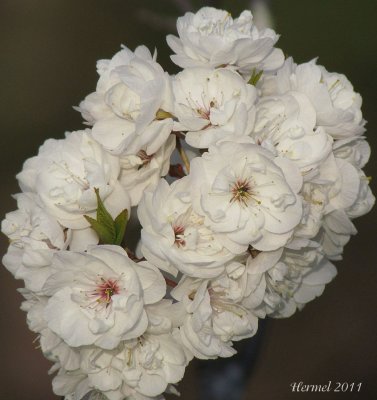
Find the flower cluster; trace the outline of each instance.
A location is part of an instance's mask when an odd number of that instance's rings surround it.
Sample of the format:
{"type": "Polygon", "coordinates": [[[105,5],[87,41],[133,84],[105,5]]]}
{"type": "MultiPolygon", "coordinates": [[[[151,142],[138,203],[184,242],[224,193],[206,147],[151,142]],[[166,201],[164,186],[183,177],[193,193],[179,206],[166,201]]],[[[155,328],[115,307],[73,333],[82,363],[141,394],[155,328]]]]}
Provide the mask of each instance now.
{"type": "Polygon", "coordinates": [[[173,77],[166,73],[144,45],[133,52],[124,46],[111,60],[98,61],[98,87],[77,106],[90,129],[68,133],[63,140],[47,139],[36,156],[26,161],[17,178],[22,192],[16,195],[18,210],[8,213],[2,223],[2,231],[11,241],[3,262],[7,269],[25,284],[23,306],[30,329],[37,334],[43,354],[54,363],[53,391],[67,400],[80,400],[89,393],[113,400],[160,400],[165,392],[173,393],[192,357],[204,359],[233,356],[233,342],[255,335],[260,317],[287,317],[322,293],[325,287],[337,273],[330,260],[340,260],[345,244],[356,231],[352,220],[368,212],[375,202],[363,169],[370,155],[361,110],[361,98],[344,75],[331,73],[314,61],[298,65],[275,46],[279,36],[271,29],[257,30],[250,12],[244,11],[236,20],[226,11],[206,7],[177,19],[178,37],[168,35],[167,42],[175,54],[170,58],[183,70],[173,77]],[[138,247],[130,250],[124,237],[126,219],[134,209],[142,228],[138,247]]]}

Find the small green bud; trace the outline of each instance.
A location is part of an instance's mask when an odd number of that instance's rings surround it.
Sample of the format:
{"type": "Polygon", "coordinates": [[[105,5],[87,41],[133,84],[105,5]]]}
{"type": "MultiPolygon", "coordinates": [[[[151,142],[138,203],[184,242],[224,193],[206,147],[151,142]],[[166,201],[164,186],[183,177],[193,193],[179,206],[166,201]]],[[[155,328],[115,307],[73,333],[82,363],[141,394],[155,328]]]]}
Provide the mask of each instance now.
{"type": "Polygon", "coordinates": [[[256,86],[256,85],[260,79],[263,73],[263,70],[261,70],[259,71],[254,68],[250,80],[249,78],[248,84],[250,84],[254,86],[256,86]]]}
{"type": "Polygon", "coordinates": [[[175,117],[170,113],[161,109],[159,109],[156,113],[156,119],[158,120],[162,120],[170,118],[171,118],[175,117]]]}

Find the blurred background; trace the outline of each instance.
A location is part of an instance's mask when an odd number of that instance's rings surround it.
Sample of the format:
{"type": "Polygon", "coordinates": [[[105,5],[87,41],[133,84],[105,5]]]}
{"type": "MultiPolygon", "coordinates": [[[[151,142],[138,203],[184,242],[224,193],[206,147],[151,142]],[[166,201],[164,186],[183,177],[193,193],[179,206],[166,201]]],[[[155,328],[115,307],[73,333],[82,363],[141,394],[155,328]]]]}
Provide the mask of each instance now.
{"type": "MultiPolygon", "coordinates": [[[[165,41],[166,33],[175,33],[175,18],[191,7],[195,10],[204,5],[226,8],[234,15],[251,6],[263,13],[258,1],[115,0],[0,0],[0,122],[2,199],[0,205],[1,218],[16,206],[10,195],[18,191],[15,178],[25,159],[37,153],[38,148],[47,137],[62,138],[65,131],[83,128],[81,116],[71,108],[94,89],[97,79],[95,65],[97,59],[110,58],[123,43],[132,49],[142,43],[151,49],[158,48],[158,60],[171,74],[176,71],[169,58],[170,52],[165,41]]],[[[258,341],[257,360],[251,372],[243,398],[270,400],[311,399],[377,399],[377,245],[376,236],[377,208],[369,214],[355,222],[359,232],[345,249],[344,260],[337,263],[339,274],[320,298],[288,320],[268,320],[258,341]],[[302,381],[307,384],[325,384],[329,381],[362,383],[360,393],[292,393],[290,383],[302,381]]],[[[278,45],[297,62],[303,62],[319,56],[319,62],[329,70],[345,73],[364,100],[363,111],[368,124],[367,136],[372,148],[372,157],[366,168],[366,175],[377,176],[377,112],[377,43],[375,31],[377,8],[375,0],[317,0],[313,1],[291,0],[267,2],[275,30],[282,35],[278,45]]],[[[15,291],[20,284],[3,267],[0,272],[0,400],[57,400],[51,389],[51,378],[47,374],[50,364],[36,348],[35,335],[28,331],[24,314],[19,308],[22,297],[15,291]]],[[[194,362],[190,366],[180,388],[183,400],[198,400],[198,383],[203,375],[201,366],[194,362]]],[[[6,251],[6,239],[1,236],[1,255],[6,251]]],[[[377,193],[375,180],[371,181],[373,192],[377,193]]]]}

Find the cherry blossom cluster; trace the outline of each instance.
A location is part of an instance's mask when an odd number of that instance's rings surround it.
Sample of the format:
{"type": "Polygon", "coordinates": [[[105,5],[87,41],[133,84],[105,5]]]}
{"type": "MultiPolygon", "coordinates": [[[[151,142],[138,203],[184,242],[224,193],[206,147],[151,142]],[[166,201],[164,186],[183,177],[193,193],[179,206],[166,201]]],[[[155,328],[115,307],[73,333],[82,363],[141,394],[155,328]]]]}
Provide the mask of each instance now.
{"type": "Polygon", "coordinates": [[[110,59],[97,62],[99,78],[96,89],[77,106],[89,128],[66,134],[63,140],[48,139],[40,148],[38,155],[27,160],[17,178],[22,192],[16,195],[18,209],[7,214],[1,229],[11,242],[2,262],[15,277],[24,281],[22,309],[26,312],[29,328],[37,334],[43,354],[53,362],[53,391],[67,400],[80,400],[89,393],[91,398],[148,400],[162,399],[165,392],[174,393],[190,360],[233,356],[233,342],[256,334],[260,317],[288,317],[320,294],[337,273],[331,260],[340,260],[345,245],[356,230],[352,221],[370,210],[375,202],[363,169],[370,155],[361,110],[361,98],[344,75],[329,72],[315,60],[298,65],[275,46],[279,36],[271,29],[257,30],[249,10],[234,19],[227,11],[204,7],[195,14],[189,12],[177,21],[178,37],[170,35],[166,39],[174,54],[171,59],[182,71],[171,77],[144,45],[132,51],[125,46],[110,59]],[[134,210],[142,229],[138,248],[130,250],[124,237],[125,219],[134,210]]]}

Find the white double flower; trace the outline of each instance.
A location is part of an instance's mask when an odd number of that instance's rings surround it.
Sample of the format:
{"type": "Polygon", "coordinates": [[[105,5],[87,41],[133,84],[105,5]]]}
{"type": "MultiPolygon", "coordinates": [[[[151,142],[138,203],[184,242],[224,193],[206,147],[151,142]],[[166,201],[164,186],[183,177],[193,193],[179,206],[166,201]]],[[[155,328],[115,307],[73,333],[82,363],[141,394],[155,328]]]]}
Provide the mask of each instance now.
{"type": "Polygon", "coordinates": [[[243,74],[250,75],[253,69],[262,70],[275,70],[283,64],[284,56],[281,50],[273,48],[279,37],[272,29],[259,30],[253,23],[253,17],[250,11],[244,11],[238,18],[233,19],[229,12],[209,7],[204,7],[195,14],[189,12],[177,19],[177,27],[179,38],[168,34],[167,41],[169,45],[176,54],[171,57],[174,63],[183,68],[187,68],[195,66],[205,66],[214,67],[229,66],[239,70],[243,74]]]}
{"type": "Polygon", "coordinates": [[[228,136],[233,138],[246,135],[253,129],[255,117],[255,105],[257,94],[255,87],[246,83],[239,74],[228,69],[190,68],[178,73],[173,82],[173,88],[175,99],[175,108],[174,113],[179,122],[175,126],[175,130],[187,131],[186,138],[188,144],[196,148],[207,148],[228,136]]]}
{"type": "Polygon", "coordinates": [[[61,252],[55,257],[52,268],[52,274],[47,281],[43,289],[45,295],[50,296],[45,311],[45,317],[48,327],[68,344],[73,347],[88,345],[94,345],[106,349],[112,349],[118,346],[121,341],[137,338],[145,332],[148,326],[148,319],[144,306],[158,302],[165,295],[166,287],[164,279],[158,269],[146,262],[136,263],[129,259],[125,251],[117,246],[94,246],[85,253],[67,252],[61,252]]]}
{"type": "Polygon", "coordinates": [[[94,216],[97,208],[97,200],[94,188],[98,189],[99,193],[107,208],[115,218],[121,211],[130,207],[129,197],[119,182],[120,166],[119,159],[105,151],[92,137],[90,130],[69,133],[66,138],[61,140],[49,139],[41,147],[37,156],[31,158],[26,161],[22,170],[17,176],[21,189],[25,192],[31,192],[37,194],[41,206],[64,227],[75,229],[87,228],[89,224],[83,216],[87,215],[94,216]]]}
{"type": "Polygon", "coordinates": [[[257,145],[245,143],[224,142],[212,147],[200,158],[196,158],[192,161],[190,177],[193,208],[198,214],[204,216],[204,224],[217,234],[223,245],[235,254],[245,252],[250,245],[259,250],[267,251],[276,249],[286,244],[290,239],[294,229],[302,217],[302,203],[299,194],[302,184],[302,178],[297,168],[289,160],[275,157],[268,151],[257,145]]]}
{"type": "Polygon", "coordinates": [[[176,275],[178,271],[189,276],[201,278],[211,278],[220,275],[224,270],[224,264],[234,257],[217,238],[216,234],[204,224],[204,218],[193,211],[189,190],[190,182],[187,177],[175,182],[170,186],[164,179],[160,181],[155,191],[146,192],[138,209],[138,216],[143,228],[141,234],[141,251],[146,258],[161,269],[176,275]]]}
{"type": "Polygon", "coordinates": [[[115,154],[130,155],[135,154],[144,149],[148,155],[154,154],[163,145],[171,131],[173,122],[169,114],[172,110],[172,99],[170,77],[161,67],[145,46],[140,46],[133,52],[124,46],[111,60],[102,60],[98,62],[97,69],[100,76],[96,91],[87,96],[77,109],[82,112],[83,116],[93,127],[93,137],[107,150],[115,154]]]}
{"type": "Polygon", "coordinates": [[[352,85],[344,75],[335,73],[330,73],[322,66],[316,64],[316,60],[298,65],[293,62],[292,58],[288,58],[285,62],[283,67],[277,71],[276,75],[269,76],[264,82],[263,91],[265,95],[283,93],[292,90],[304,93],[310,100],[316,111],[317,117],[317,125],[323,127],[325,131],[336,139],[342,139],[361,135],[365,130],[364,126],[365,122],[362,117],[361,108],[362,100],[360,95],[355,92],[352,85]]]}

